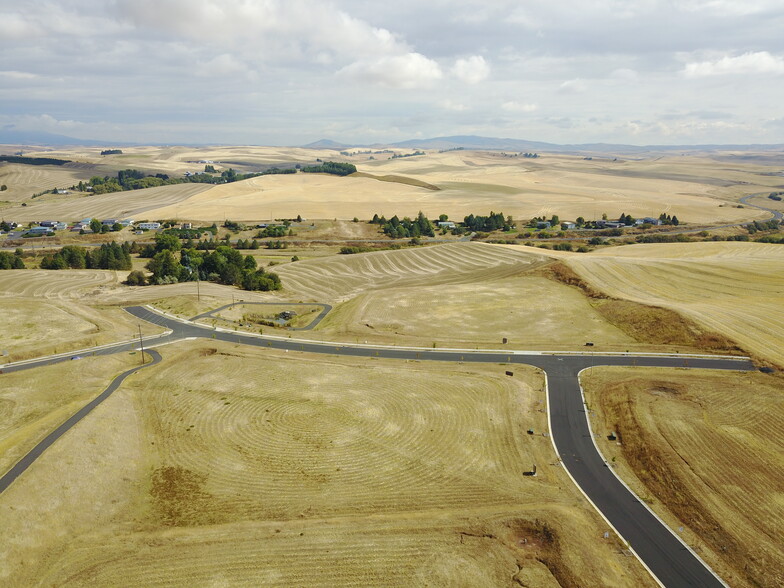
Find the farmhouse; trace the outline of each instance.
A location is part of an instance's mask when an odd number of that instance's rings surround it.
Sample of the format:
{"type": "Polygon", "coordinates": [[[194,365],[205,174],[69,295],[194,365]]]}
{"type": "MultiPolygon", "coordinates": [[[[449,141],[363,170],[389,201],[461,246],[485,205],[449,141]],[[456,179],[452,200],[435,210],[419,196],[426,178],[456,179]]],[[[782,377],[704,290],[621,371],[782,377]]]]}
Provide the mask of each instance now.
{"type": "Polygon", "coordinates": [[[561,229],[564,230],[576,229],[576,224],[571,222],[563,222],[565,223],[561,223],[561,229]]]}
{"type": "Polygon", "coordinates": [[[118,223],[118,219],[111,218],[109,219],[105,219],[101,221],[102,226],[103,225],[112,226],[117,223],[118,223]]]}
{"type": "Polygon", "coordinates": [[[38,227],[33,227],[26,231],[26,234],[40,236],[44,236],[53,234],[53,230],[51,227],[43,226],[36,226],[38,227]]]}
{"type": "Polygon", "coordinates": [[[538,222],[537,223],[537,229],[547,229],[551,228],[551,223],[548,221],[540,221],[538,222]]]}
{"type": "Polygon", "coordinates": [[[456,226],[454,222],[452,221],[440,221],[437,223],[439,228],[454,229],[456,226]]]}
{"type": "Polygon", "coordinates": [[[39,222],[39,226],[44,227],[53,227],[57,225],[59,221],[44,220],[39,222]]]}
{"type": "Polygon", "coordinates": [[[650,224],[656,226],[660,225],[661,223],[660,219],[655,218],[651,217],[643,217],[645,218],[636,219],[635,226],[639,226],[643,224],[650,224]]]}
{"type": "Polygon", "coordinates": [[[136,225],[138,229],[145,230],[155,230],[160,229],[162,223],[154,222],[143,222],[136,225]]]}

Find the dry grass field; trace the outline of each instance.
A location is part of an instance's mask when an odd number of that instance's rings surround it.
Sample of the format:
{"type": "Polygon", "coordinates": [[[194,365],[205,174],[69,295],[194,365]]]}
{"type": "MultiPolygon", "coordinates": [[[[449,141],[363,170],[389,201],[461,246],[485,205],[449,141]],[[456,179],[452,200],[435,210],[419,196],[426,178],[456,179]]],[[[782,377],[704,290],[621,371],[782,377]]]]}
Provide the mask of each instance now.
{"type": "MultiPolygon", "coordinates": [[[[617,160],[545,153],[539,158],[506,157],[499,152],[475,151],[432,152],[415,157],[369,160],[367,156],[342,157],[337,151],[293,148],[249,147],[183,148],[133,147],[118,155],[100,157],[98,149],[86,148],[28,154],[74,159],[73,170],[83,169],[85,181],[99,168],[102,174],[125,168],[138,168],[153,173],[180,174],[204,169],[199,160],[211,160],[218,170],[232,167],[241,171],[254,171],[274,165],[313,163],[316,159],[349,161],[357,165],[360,175],[342,178],[307,174],[262,177],[186,194],[171,189],[146,195],[141,191],[126,193],[122,199],[102,195],[103,205],[93,210],[83,198],[59,200],[47,197],[28,202],[36,211],[12,207],[3,212],[10,218],[60,217],[77,219],[88,215],[117,216],[146,213],[152,218],[183,218],[202,222],[225,218],[247,221],[286,217],[368,219],[374,214],[413,216],[421,209],[433,219],[443,212],[459,219],[468,214],[486,214],[492,209],[525,220],[533,216],[558,214],[562,219],[599,218],[605,213],[614,218],[624,212],[636,216],[657,216],[662,212],[677,215],[681,221],[719,224],[766,217],[767,213],[748,208],[736,208],[737,201],[747,194],[775,191],[779,178],[768,173],[779,169],[778,162],[758,158],[730,161],[717,154],[668,155],[650,154],[641,158],[617,160]]],[[[49,178],[20,185],[55,186],[63,180],[49,178]]],[[[7,200],[17,203],[18,195],[7,200]]]]}
{"type": "Polygon", "coordinates": [[[722,372],[650,369],[596,368],[582,375],[588,404],[593,409],[592,424],[604,456],[612,461],[618,472],[673,529],[683,526],[683,538],[732,586],[780,586],[784,584],[784,515],[782,485],[784,478],[784,400],[781,377],[757,373],[726,373],[722,372]],[[606,440],[610,430],[618,432],[618,442],[606,440]]]}
{"type": "MultiPolygon", "coordinates": [[[[138,336],[139,322],[118,306],[108,305],[102,296],[113,289],[124,289],[118,282],[125,277],[123,272],[95,270],[52,271],[40,270],[10,270],[0,272],[0,301],[3,311],[0,315],[0,328],[4,334],[0,349],[9,354],[1,358],[2,363],[132,339],[138,336]]],[[[148,323],[141,323],[142,333],[146,335],[159,333],[163,330],[148,323]]]]}
{"type": "Polygon", "coordinates": [[[0,583],[8,586],[47,585],[164,585],[399,586],[415,584],[439,586],[560,585],[640,586],[653,584],[634,558],[624,556],[615,541],[601,539],[605,528],[554,461],[550,440],[540,434],[546,427],[542,381],[533,369],[517,369],[514,378],[503,376],[503,367],[407,363],[403,372],[398,362],[319,358],[296,353],[287,354],[202,341],[163,348],[164,362],[136,375],[80,425],[64,437],[3,494],[0,510],[0,583]],[[521,475],[536,462],[538,476],[521,475]]]}
{"type": "Polygon", "coordinates": [[[435,285],[377,290],[360,295],[331,312],[317,328],[318,332],[333,337],[352,338],[381,343],[390,341],[417,346],[500,348],[505,338],[509,347],[532,349],[573,349],[582,347],[588,341],[596,343],[594,349],[611,350],[624,350],[637,345],[637,341],[603,318],[579,291],[541,277],[528,275],[491,280],[487,279],[461,284],[435,285]]]}
{"type": "Polygon", "coordinates": [[[784,361],[784,262],[784,247],[766,244],[735,242],[708,242],[702,243],[637,245],[599,250],[586,255],[571,255],[561,257],[588,283],[609,295],[649,305],[669,308],[697,322],[712,331],[725,335],[759,358],[781,365],[784,361]]]}
{"type": "MultiPolygon", "coordinates": [[[[2,385],[0,389],[0,472],[4,473],[45,437],[79,409],[103,391],[114,376],[140,362],[140,354],[124,354],[105,357],[86,357],[77,361],[70,361],[29,371],[2,374],[2,385]]],[[[0,549],[0,563],[2,560],[2,549],[0,549]]]]}
{"type": "Polygon", "coordinates": [[[31,195],[56,188],[66,189],[82,180],[89,179],[85,177],[85,171],[77,166],[40,166],[24,165],[0,162],[0,184],[5,185],[9,188],[0,194],[0,211],[10,205],[29,199],[31,195]]]}
{"type": "MultiPolygon", "coordinates": [[[[137,221],[144,219],[151,219],[159,218],[150,211],[164,205],[172,205],[175,212],[172,216],[176,217],[179,204],[211,187],[205,184],[179,184],[168,186],[100,195],[74,193],[67,195],[46,195],[28,202],[26,207],[18,206],[9,207],[0,211],[5,218],[20,222],[27,222],[51,219],[71,222],[87,218],[132,218],[137,221]]],[[[182,207],[181,212],[188,211],[182,207]]]]}
{"type": "Polygon", "coordinates": [[[445,285],[484,281],[509,277],[530,269],[548,259],[531,247],[524,252],[501,248],[482,243],[460,242],[427,247],[384,251],[350,255],[337,255],[331,258],[307,260],[280,266],[275,268],[284,284],[286,294],[296,300],[323,302],[341,302],[372,290],[431,285],[445,285]]]}

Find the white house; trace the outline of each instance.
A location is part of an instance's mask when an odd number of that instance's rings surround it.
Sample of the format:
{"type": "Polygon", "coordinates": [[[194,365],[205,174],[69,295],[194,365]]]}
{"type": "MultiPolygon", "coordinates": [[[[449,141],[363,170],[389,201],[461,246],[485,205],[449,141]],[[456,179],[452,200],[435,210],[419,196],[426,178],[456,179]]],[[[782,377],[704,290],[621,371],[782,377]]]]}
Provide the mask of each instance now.
{"type": "Polygon", "coordinates": [[[140,223],[136,225],[138,229],[147,230],[155,230],[160,229],[161,225],[161,223],[155,222],[143,222],[145,223],[140,223]]]}

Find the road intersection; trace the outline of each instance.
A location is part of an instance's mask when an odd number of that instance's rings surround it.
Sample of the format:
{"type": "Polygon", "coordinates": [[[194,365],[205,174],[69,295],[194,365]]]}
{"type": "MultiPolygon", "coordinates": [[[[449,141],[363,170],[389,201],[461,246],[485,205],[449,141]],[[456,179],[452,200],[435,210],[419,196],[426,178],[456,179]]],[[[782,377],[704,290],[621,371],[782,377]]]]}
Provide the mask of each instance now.
{"type": "MultiPolygon", "coordinates": [[[[133,372],[161,361],[160,353],[149,348],[194,338],[205,338],[278,350],[345,356],[427,361],[495,363],[510,366],[517,364],[531,365],[542,370],[546,379],[550,435],[560,462],[580,490],[621,538],[626,542],[659,584],[670,587],[691,586],[709,587],[725,585],[614,473],[595,445],[579,380],[580,372],[593,366],[639,366],[677,368],[695,368],[750,371],[756,368],[747,358],[719,356],[637,354],[608,354],[576,352],[538,352],[494,350],[439,349],[352,344],[257,335],[206,326],[165,314],[150,307],[134,306],[125,309],[139,319],[164,327],[168,331],[147,340],[145,346],[154,362],[128,370],[116,378],[104,392],[48,436],[0,478],[0,494],[53,443],[105,399],[133,372]]],[[[0,366],[1,372],[8,373],[70,360],[76,354],[63,354],[0,366]]],[[[139,341],[129,341],[77,352],[82,355],[105,355],[139,350],[139,341]]]]}

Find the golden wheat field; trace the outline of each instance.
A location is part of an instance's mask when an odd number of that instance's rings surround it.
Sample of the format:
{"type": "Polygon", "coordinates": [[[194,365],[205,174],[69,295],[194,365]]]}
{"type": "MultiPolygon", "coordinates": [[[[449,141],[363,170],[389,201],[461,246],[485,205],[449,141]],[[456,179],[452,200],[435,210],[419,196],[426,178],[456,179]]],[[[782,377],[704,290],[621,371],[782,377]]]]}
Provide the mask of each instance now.
{"type": "Polygon", "coordinates": [[[758,160],[728,162],[712,154],[683,156],[650,154],[641,158],[616,160],[544,153],[538,160],[485,151],[429,152],[420,156],[391,159],[389,153],[372,161],[366,156],[342,156],[337,151],[294,148],[247,147],[181,148],[134,147],[119,155],[100,157],[99,150],[87,148],[46,152],[39,155],[62,157],[78,162],[70,165],[83,170],[85,181],[99,169],[99,175],[124,168],[137,168],[152,173],[179,174],[204,170],[204,161],[212,161],[218,171],[232,167],[246,173],[274,165],[313,164],[316,159],[353,162],[361,174],[341,178],[316,174],[265,176],[187,194],[170,189],[153,193],[158,200],[139,191],[126,193],[124,199],[101,197],[106,205],[82,212],[89,202],[81,198],[62,201],[47,197],[33,201],[36,213],[13,206],[3,213],[31,221],[39,217],[62,217],[72,221],[91,214],[110,217],[147,212],[151,218],[182,218],[206,222],[226,218],[243,222],[286,217],[368,219],[374,214],[414,216],[420,209],[433,219],[443,212],[459,220],[469,214],[486,214],[493,209],[520,219],[557,214],[561,219],[598,218],[606,212],[612,219],[625,212],[636,217],[675,213],[681,221],[718,224],[767,217],[767,213],[751,208],[736,208],[739,197],[755,193],[767,193],[776,187],[776,177],[768,174],[775,162],[758,160]]]}
{"type": "Polygon", "coordinates": [[[514,582],[538,585],[652,585],[642,568],[612,540],[601,539],[605,527],[556,464],[549,438],[524,434],[528,426],[540,433],[546,426],[542,380],[533,369],[520,369],[509,379],[499,366],[439,366],[415,362],[402,371],[396,362],[318,358],[209,342],[163,347],[164,363],[132,376],[123,387],[49,451],[4,493],[0,511],[0,577],[5,585],[64,584],[352,586],[428,584],[438,586],[496,586],[514,582]],[[535,463],[539,465],[537,477],[521,475],[535,463]]]}
{"type": "Polygon", "coordinates": [[[617,465],[617,470],[673,529],[684,528],[683,536],[731,586],[780,586],[784,581],[784,550],[780,539],[784,531],[784,510],[782,506],[782,480],[784,476],[784,402],[781,378],[760,373],[719,373],[707,370],[683,370],[595,368],[582,376],[588,403],[595,411],[592,424],[605,456],[617,465]],[[618,442],[607,441],[608,431],[618,432],[618,442]]]}
{"type": "Polygon", "coordinates": [[[598,250],[586,255],[571,255],[562,257],[582,278],[609,295],[650,305],[670,308],[717,332],[732,338],[748,352],[780,365],[784,360],[784,249],[779,245],[736,242],[706,242],[698,243],[636,245],[598,250]]]}

